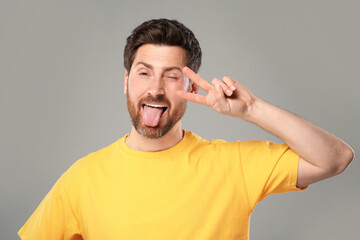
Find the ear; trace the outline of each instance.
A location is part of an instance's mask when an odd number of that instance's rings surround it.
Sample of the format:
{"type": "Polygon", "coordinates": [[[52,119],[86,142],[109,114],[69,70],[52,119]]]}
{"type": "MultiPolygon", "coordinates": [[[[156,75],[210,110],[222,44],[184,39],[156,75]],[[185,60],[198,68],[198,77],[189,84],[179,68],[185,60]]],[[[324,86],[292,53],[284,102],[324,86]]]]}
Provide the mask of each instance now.
{"type": "Polygon", "coordinates": [[[126,71],[124,75],[124,93],[126,96],[127,92],[128,80],[128,72],[126,71]]]}
{"type": "Polygon", "coordinates": [[[197,94],[199,90],[199,86],[192,81],[190,80],[189,88],[189,92],[192,93],[197,94]]]}

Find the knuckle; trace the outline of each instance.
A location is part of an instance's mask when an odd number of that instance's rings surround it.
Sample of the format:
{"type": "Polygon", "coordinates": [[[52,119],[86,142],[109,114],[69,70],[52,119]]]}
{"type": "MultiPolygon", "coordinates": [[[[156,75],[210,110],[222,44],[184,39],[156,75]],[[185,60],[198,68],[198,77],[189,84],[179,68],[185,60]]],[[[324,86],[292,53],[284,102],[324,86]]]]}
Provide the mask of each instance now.
{"type": "Polygon", "coordinates": [[[212,80],[212,84],[216,85],[214,84],[218,83],[218,79],[216,78],[215,78],[213,79],[212,80]]]}
{"type": "Polygon", "coordinates": [[[233,83],[236,81],[231,78],[232,77],[226,76],[224,76],[223,79],[224,81],[229,83],[233,83]]]}

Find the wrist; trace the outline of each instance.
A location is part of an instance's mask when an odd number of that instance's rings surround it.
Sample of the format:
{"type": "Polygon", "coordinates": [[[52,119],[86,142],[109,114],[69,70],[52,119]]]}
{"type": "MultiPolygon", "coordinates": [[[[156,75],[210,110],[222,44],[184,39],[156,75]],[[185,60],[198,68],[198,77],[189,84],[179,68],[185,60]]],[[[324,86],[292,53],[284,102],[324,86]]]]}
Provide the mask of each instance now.
{"type": "Polygon", "coordinates": [[[255,99],[251,105],[249,106],[247,111],[245,115],[244,116],[244,120],[254,123],[256,123],[259,118],[260,114],[264,111],[262,110],[266,104],[266,102],[261,99],[257,97],[255,97],[255,99]]]}

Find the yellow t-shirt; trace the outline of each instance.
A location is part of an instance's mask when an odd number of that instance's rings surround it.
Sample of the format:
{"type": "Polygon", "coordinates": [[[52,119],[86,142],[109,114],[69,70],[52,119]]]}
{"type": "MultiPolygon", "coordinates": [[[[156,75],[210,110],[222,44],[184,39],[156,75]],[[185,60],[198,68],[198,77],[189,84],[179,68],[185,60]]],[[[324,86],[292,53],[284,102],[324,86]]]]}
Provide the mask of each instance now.
{"type": "Polygon", "coordinates": [[[18,233],[22,239],[82,239],[95,240],[115,239],[138,240],[142,239],[153,240],[173,240],[248,239],[250,215],[256,204],[269,194],[299,190],[296,186],[298,161],[299,156],[284,144],[275,144],[264,141],[226,142],[222,140],[208,141],[191,132],[185,131],[184,139],[172,148],[157,152],[139,152],[128,148],[124,142],[125,136],[112,144],[77,161],[62,175],[32,215],[18,233]]]}

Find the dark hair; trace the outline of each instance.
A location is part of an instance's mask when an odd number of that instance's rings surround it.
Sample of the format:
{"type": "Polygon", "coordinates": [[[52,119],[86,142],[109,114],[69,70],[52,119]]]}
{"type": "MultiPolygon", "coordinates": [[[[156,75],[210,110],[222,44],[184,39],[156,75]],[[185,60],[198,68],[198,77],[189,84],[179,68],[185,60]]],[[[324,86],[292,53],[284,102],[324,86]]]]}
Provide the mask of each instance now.
{"type": "Polygon", "coordinates": [[[202,54],[200,46],[192,31],[181,23],[175,20],[161,19],[153,19],[143,23],[134,29],[131,34],[127,39],[126,45],[124,51],[124,66],[129,73],[133,63],[137,49],[144,44],[149,44],[173,46],[180,46],[186,51],[186,65],[195,72],[198,72],[201,64],[201,58],[202,54]]]}

